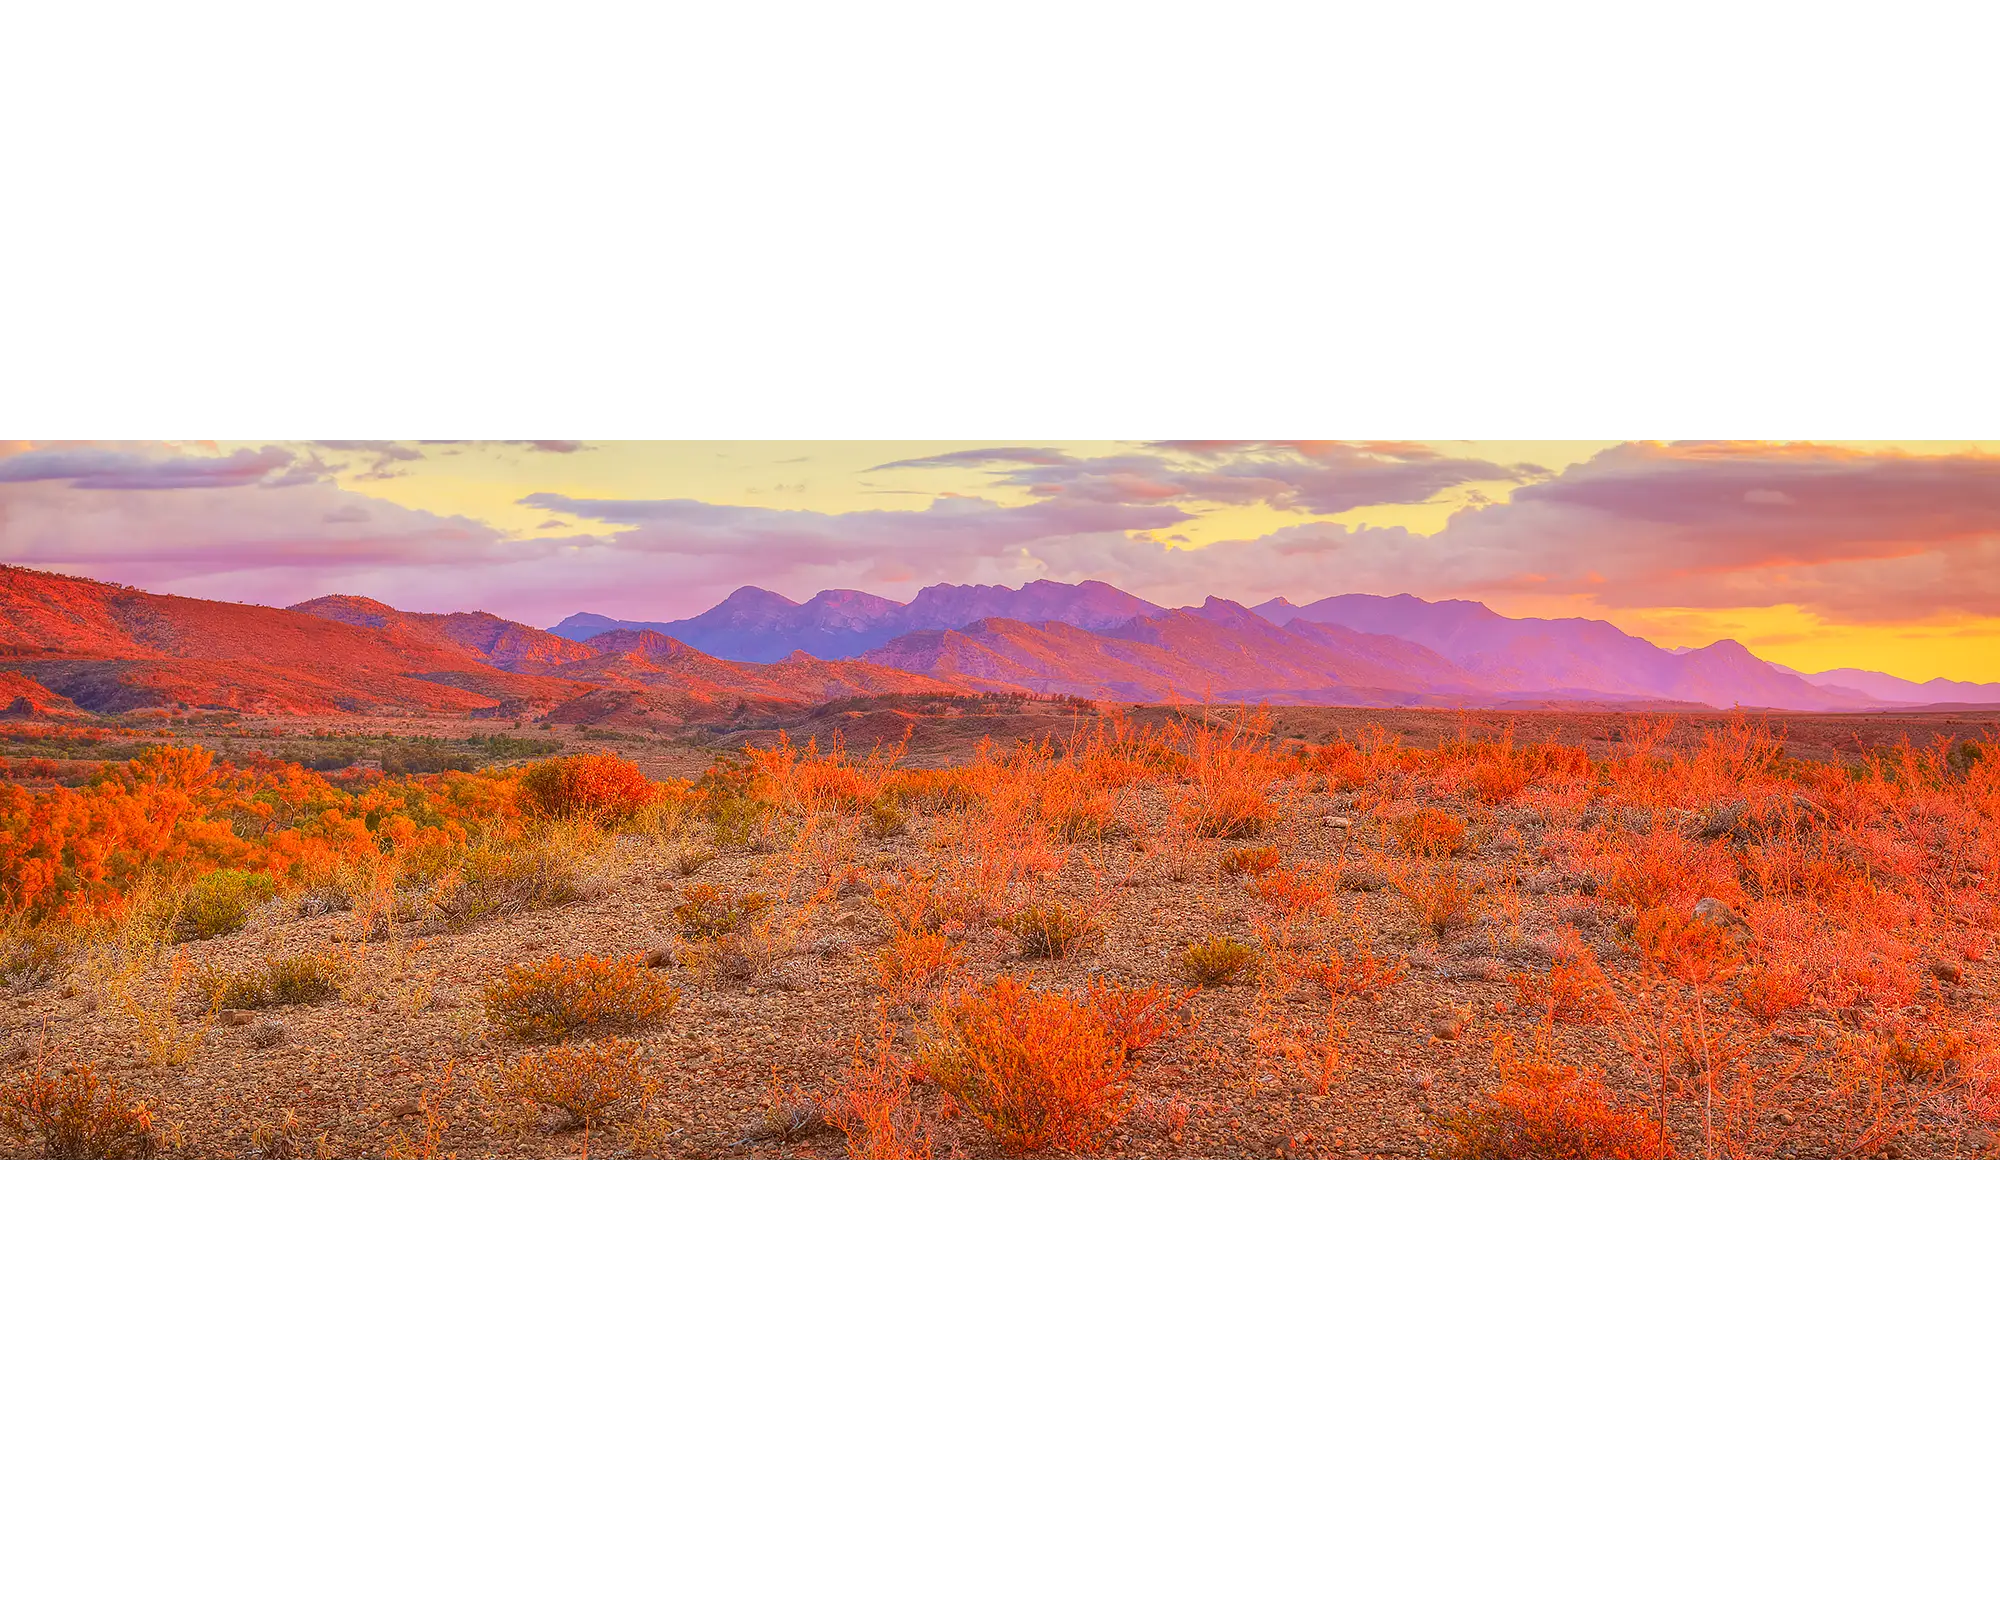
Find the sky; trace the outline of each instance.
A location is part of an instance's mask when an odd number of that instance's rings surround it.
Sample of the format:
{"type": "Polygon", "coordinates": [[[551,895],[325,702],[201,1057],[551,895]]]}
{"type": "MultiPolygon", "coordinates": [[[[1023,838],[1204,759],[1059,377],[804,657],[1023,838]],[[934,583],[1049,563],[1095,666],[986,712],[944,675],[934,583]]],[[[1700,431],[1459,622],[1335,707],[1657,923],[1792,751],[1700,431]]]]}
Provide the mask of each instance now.
{"type": "Polygon", "coordinates": [[[903,600],[931,582],[1105,581],[1167,605],[1364,592],[1481,600],[1507,616],[1595,616],[1672,648],[1734,638],[1764,657],[1804,671],[1861,666],[1915,679],[2000,680],[2000,441],[1136,441],[668,442],[343,441],[0,442],[0,560],[168,592],[281,606],[327,593],[364,594],[409,611],[485,610],[542,627],[578,610],[645,622],[684,619],[749,583],[802,600],[823,588],[856,588],[903,600]]]}

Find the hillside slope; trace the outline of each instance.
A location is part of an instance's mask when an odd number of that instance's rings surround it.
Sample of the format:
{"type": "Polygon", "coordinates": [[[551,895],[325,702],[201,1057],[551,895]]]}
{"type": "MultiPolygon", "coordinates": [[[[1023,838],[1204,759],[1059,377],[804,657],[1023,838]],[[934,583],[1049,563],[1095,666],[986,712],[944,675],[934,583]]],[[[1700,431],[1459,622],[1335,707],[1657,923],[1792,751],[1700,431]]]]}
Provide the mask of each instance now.
{"type": "Polygon", "coordinates": [[[964,688],[1022,688],[1037,692],[1134,701],[1394,705],[1443,703],[1477,694],[1479,687],[1440,656],[1404,641],[1361,636],[1344,629],[1321,627],[1280,628],[1231,601],[1210,598],[1202,607],[1159,612],[1099,633],[1066,624],[984,619],[966,628],[911,633],[869,653],[864,660],[933,674],[964,688]]]}
{"type": "Polygon", "coordinates": [[[525,703],[552,703],[575,690],[505,672],[447,641],[413,632],[393,632],[284,609],[163,595],[28,569],[0,568],[0,663],[92,711],[113,712],[178,705],[301,714],[418,711],[469,714],[525,703]]]}

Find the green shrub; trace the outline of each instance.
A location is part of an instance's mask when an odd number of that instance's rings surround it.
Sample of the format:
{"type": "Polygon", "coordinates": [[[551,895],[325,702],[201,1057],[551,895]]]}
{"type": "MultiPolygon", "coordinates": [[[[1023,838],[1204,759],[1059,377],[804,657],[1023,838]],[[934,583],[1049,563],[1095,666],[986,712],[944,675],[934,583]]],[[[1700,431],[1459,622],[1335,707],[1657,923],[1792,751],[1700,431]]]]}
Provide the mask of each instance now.
{"type": "Polygon", "coordinates": [[[184,893],[174,914],[170,935],[173,942],[183,943],[223,936],[239,931],[246,924],[251,908],[275,895],[275,886],[269,874],[247,872],[235,869],[218,869],[195,880],[184,893]]]}

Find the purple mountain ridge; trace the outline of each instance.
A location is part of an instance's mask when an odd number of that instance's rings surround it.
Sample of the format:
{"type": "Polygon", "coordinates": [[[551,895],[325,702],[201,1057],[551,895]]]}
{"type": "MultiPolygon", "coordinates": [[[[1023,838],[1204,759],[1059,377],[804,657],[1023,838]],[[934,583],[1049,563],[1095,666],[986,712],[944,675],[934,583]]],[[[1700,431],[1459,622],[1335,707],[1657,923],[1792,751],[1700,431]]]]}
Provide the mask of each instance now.
{"type": "Polygon", "coordinates": [[[1252,607],[1214,596],[1198,607],[1168,608],[1097,581],[1071,585],[1042,579],[1022,586],[935,584],[904,603],[849,589],[823,590],[804,603],[749,585],[697,616],[674,622],[627,621],[578,612],[548,632],[603,651],[614,634],[652,633],[726,660],[769,664],[791,659],[860,660],[985,684],[1113,698],[1384,704],[1506,705],[1553,700],[1684,704],[1778,710],[1837,711],[1892,705],[2000,703],[2000,686],[1934,680],[1926,685],[1856,668],[1809,674],[1768,663],[1732,639],[1697,648],[1665,649],[1598,619],[1505,618],[1481,602],[1347,594],[1298,605],[1280,597],[1252,607]]]}

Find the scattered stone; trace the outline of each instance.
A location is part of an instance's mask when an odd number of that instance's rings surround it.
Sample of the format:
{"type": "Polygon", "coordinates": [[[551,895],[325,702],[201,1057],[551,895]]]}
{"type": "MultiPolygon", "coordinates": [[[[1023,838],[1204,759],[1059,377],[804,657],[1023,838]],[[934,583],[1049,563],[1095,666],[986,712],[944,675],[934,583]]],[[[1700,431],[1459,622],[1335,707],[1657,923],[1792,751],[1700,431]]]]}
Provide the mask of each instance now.
{"type": "Polygon", "coordinates": [[[226,1025],[232,1027],[244,1027],[249,1025],[255,1020],[253,1012],[245,1010],[232,1010],[223,1011],[220,1016],[220,1020],[226,1025]]]}
{"type": "Polygon", "coordinates": [[[796,992],[806,987],[805,975],[794,962],[786,961],[774,965],[752,979],[752,985],[755,989],[788,992],[796,992]]]}
{"type": "Polygon", "coordinates": [[[745,1131],[736,1143],[740,1145],[773,1142],[790,1145],[836,1131],[818,1106],[805,1103],[795,1103],[766,1111],[760,1121],[745,1131]]]}
{"type": "Polygon", "coordinates": [[[1693,910],[1694,918],[1733,936],[1740,936],[1748,933],[1748,925],[1739,915],[1721,901],[1713,897],[1706,897],[1697,902],[1693,910]]]}
{"type": "Polygon", "coordinates": [[[1329,816],[1326,820],[1326,826],[1334,830],[1344,832],[1351,831],[1353,826],[1352,820],[1344,816],[1329,816]]]}
{"type": "Polygon", "coordinates": [[[1773,1121],[1783,1126],[1792,1126],[1795,1122],[1794,1114],[1788,1111],[1780,1110],[1773,1114],[1773,1121]]]}
{"type": "Polygon", "coordinates": [[[1932,962],[1929,969],[1932,975],[1944,983],[1956,985],[1962,983],[1964,978],[1963,968],[1956,963],[1942,958],[1932,962]]]}
{"type": "Polygon", "coordinates": [[[676,964],[676,956],[671,948],[659,947],[650,950],[645,954],[644,963],[646,967],[654,969],[669,967],[676,964]]]}
{"type": "Polygon", "coordinates": [[[1727,838],[1739,843],[1754,842],[1787,832],[1806,832],[1825,827],[1830,820],[1824,806],[1804,795],[1788,795],[1749,800],[1730,801],[1708,815],[1697,831],[1700,838],[1710,840],[1727,838]]]}

